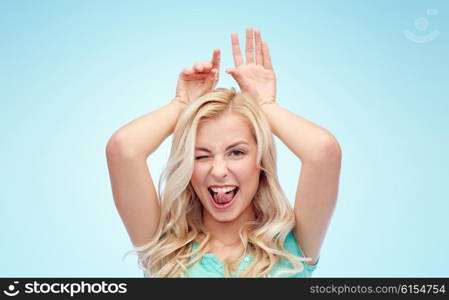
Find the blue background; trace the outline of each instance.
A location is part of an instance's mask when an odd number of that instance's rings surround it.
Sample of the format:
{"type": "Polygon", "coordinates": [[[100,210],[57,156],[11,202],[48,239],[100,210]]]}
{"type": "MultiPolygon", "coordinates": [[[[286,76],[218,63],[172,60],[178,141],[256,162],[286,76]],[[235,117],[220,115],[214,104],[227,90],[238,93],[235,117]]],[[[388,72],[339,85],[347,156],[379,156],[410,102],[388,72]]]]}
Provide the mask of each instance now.
{"type": "MultiPolygon", "coordinates": [[[[269,44],[278,82],[278,103],[287,109],[327,129],[337,137],[343,150],[343,156],[338,203],[322,249],[320,263],[313,277],[449,277],[448,197],[449,169],[449,93],[448,89],[449,67],[449,5],[447,1],[344,1],[279,1],[263,3],[259,1],[190,1],[183,3],[164,1],[0,1],[0,161],[0,233],[0,277],[142,277],[135,255],[123,256],[132,246],[113,202],[105,154],[106,143],[115,130],[134,119],[167,104],[173,98],[178,72],[198,61],[210,60],[213,48],[222,49],[222,69],[218,87],[238,87],[224,70],[232,65],[230,34],[237,31],[242,41],[247,26],[260,29],[263,37],[269,44]],[[441,35],[428,43],[417,43],[405,37],[403,32],[408,29],[417,35],[424,36],[437,29],[441,35]],[[428,20],[428,28],[420,31],[414,22],[420,17],[428,20]],[[427,9],[437,9],[438,15],[427,14],[427,9]]],[[[293,201],[301,162],[276,138],[278,148],[278,171],[285,193],[293,201]]],[[[148,160],[155,184],[168,157],[170,137],[148,160]]]]}

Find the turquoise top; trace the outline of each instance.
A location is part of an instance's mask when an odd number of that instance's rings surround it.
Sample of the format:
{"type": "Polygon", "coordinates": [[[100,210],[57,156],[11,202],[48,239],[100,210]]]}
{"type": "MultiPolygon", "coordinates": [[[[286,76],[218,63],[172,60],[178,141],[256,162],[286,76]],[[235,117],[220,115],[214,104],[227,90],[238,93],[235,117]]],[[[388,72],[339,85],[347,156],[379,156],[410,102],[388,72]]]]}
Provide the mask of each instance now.
{"type": "MultiPolygon", "coordinates": [[[[188,272],[187,277],[194,278],[220,278],[224,277],[224,267],[222,262],[212,253],[205,253],[201,259],[195,264],[188,268],[188,272]]],[[[284,246],[288,252],[298,257],[304,257],[299,247],[296,239],[292,232],[290,232],[285,239],[284,246]]],[[[302,272],[294,274],[281,275],[281,277],[288,278],[286,277],[295,278],[302,278],[311,277],[312,273],[316,268],[319,261],[319,257],[317,261],[314,265],[309,265],[302,261],[304,268],[302,272]]],[[[250,254],[246,254],[239,266],[239,270],[232,275],[237,278],[239,274],[249,266],[253,259],[250,254]]],[[[287,269],[291,268],[291,263],[283,258],[279,263],[274,266],[269,275],[272,276],[282,269],[287,269]]],[[[191,249],[194,250],[198,247],[198,243],[195,241],[191,249]]],[[[146,273],[144,271],[144,277],[147,277],[146,273]]]]}

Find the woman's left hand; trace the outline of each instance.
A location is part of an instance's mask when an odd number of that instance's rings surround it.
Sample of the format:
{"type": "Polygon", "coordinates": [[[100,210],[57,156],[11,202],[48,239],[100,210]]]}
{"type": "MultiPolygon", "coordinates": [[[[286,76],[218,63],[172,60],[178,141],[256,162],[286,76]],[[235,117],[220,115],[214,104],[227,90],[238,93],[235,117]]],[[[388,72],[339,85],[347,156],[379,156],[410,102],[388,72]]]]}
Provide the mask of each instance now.
{"type": "Polygon", "coordinates": [[[237,82],[242,92],[247,92],[261,105],[269,103],[276,103],[276,77],[273,69],[268,47],[267,43],[261,39],[260,31],[256,30],[254,33],[252,28],[248,28],[246,31],[246,64],[243,63],[242,55],[240,49],[238,36],[235,32],[231,36],[233,55],[235,66],[235,68],[230,68],[226,70],[226,73],[230,74],[237,82]],[[255,37],[255,58],[254,55],[254,35],[255,37]]]}

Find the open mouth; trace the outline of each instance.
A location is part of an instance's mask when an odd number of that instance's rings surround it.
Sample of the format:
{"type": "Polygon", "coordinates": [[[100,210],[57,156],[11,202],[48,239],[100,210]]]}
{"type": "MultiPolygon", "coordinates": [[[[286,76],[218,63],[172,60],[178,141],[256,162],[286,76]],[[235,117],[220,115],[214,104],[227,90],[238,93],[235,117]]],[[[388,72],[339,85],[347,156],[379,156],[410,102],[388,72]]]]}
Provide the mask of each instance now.
{"type": "Polygon", "coordinates": [[[215,192],[210,188],[208,188],[209,193],[211,196],[212,201],[214,205],[218,208],[224,208],[228,207],[232,204],[234,199],[235,199],[239,189],[240,188],[236,187],[234,189],[225,193],[223,192],[215,192]]]}

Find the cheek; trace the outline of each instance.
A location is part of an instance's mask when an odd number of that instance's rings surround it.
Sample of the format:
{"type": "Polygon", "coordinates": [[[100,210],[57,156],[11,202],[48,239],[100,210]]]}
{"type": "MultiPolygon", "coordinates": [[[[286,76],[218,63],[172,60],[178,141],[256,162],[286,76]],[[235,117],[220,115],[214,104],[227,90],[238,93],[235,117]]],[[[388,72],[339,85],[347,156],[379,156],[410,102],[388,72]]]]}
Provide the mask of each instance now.
{"type": "Polygon", "coordinates": [[[206,171],[206,167],[204,165],[200,164],[195,164],[192,173],[192,178],[194,178],[194,177],[198,179],[202,177],[204,177],[204,175],[206,171]]]}
{"type": "Polygon", "coordinates": [[[239,178],[237,178],[242,184],[247,183],[245,184],[250,184],[252,183],[257,185],[259,176],[258,176],[260,171],[259,170],[255,161],[251,160],[242,160],[241,163],[236,163],[233,167],[233,173],[239,178]]]}
{"type": "Polygon", "coordinates": [[[195,165],[193,170],[191,178],[191,182],[194,188],[202,188],[200,187],[204,184],[206,177],[206,172],[205,168],[197,165],[195,165]]]}

